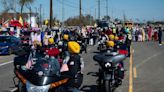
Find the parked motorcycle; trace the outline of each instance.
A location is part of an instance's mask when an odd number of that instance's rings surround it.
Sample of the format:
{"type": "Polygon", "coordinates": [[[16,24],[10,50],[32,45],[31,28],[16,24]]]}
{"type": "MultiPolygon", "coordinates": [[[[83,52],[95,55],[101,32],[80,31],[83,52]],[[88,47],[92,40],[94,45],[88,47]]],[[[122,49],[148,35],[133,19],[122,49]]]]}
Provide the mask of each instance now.
{"type": "Polygon", "coordinates": [[[107,53],[99,55],[95,55],[94,54],[93,59],[98,62],[99,66],[100,66],[98,74],[98,79],[97,81],[99,89],[101,90],[102,87],[105,91],[106,92],[113,92],[115,88],[119,86],[120,85],[121,85],[123,77],[124,79],[124,75],[123,64],[120,62],[123,62],[125,60],[126,56],[124,55],[119,54],[115,52],[111,52],[113,53],[107,53]]]}

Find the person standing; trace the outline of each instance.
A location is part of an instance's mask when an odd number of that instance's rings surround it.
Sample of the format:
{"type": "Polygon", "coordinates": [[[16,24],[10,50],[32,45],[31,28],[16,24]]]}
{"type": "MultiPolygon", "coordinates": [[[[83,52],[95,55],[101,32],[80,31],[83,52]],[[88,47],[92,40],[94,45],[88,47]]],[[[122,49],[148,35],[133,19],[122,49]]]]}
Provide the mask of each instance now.
{"type": "Polygon", "coordinates": [[[141,30],[142,32],[142,41],[145,41],[145,31],[142,26],[141,30]]]}
{"type": "Polygon", "coordinates": [[[158,32],[158,36],[159,46],[163,45],[162,44],[162,29],[163,28],[159,27],[158,32]]]}
{"type": "Polygon", "coordinates": [[[152,27],[150,25],[148,28],[148,41],[150,41],[152,36],[152,27]]]}
{"type": "Polygon", "coordinates": [[[44,46],[48,46],[48,37],[49,39],[48,34],[46,31],[44,34],[43,44],[44,46]]]}

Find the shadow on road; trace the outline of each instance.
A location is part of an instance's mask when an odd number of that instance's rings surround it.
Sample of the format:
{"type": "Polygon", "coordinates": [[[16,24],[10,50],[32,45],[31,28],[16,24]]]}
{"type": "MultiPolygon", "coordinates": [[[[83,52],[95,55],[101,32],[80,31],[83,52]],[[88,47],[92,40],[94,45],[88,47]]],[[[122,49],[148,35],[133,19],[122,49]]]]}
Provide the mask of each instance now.
{"type": "Polygon", "coordinates": [[[87,75],[90,75],[96,77],[98,76],[98,72],[88,72],[87,75]]]}
{"type": "Polygon", "coordinates": [[[93,51],[92,53],[98,54],[102,53],[99,51],[93,51]]]}
{"type": "Polygon", "coordinates": [[[81,91],[79,92],[98,92],[97,87],[96,85],[85,85],[80,89],[81,91]]]}

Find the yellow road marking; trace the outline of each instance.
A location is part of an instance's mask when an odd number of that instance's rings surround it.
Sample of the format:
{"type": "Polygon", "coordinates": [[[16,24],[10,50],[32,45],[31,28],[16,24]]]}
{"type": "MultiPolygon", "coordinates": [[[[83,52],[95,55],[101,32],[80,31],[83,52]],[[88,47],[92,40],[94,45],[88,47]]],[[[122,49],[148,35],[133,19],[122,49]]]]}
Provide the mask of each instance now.
{"type": "Polygon", "coordinates": [[[137,78],[137,71],[136,67],[133,68],[134,78],[137,78]]]}
{"type": "Polygon", "coordinates": [[[164,42],[161,43],[164,44],[164,42]]]}
{"type": "Polygon", "coordinates": [[[132,71],[133,67],[132,54],[132,45],[130,49],[131,49],[130,52],[131,50],[130,55],[131,53],[130,57],[130,61],[129,74],[129,92],[133,92],[133,71],[132,73],[133,69],[132,71]]]}

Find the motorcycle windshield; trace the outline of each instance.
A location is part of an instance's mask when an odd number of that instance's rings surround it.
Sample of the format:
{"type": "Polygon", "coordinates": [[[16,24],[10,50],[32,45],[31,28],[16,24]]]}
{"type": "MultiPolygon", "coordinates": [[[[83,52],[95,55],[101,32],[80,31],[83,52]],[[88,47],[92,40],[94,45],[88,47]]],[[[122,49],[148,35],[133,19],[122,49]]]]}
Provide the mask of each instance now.
{"type": "Polygon", "coordinates": [[[56,61],[58,60],[54,58],[48,59],[42,58],[35,61],[36,62],[33,66],[32,69],[24,71],[20,70],[22,71],[20,71],[23,76],[30,82],[35,85],[41,86],[50,84],[51,83],[56,82],[62,79],[64,79],[64,77],[60,76],[60,66],[58,61],[56,61]]]}
{"type": "Polygon", "coordinates": [[[54,58],[47,59],[45,58],[41,58],[37,60],[36,59],[36,64],[34,64],[32,70],[30,71],[34,72],[34,73],[39,75],[40,76],[50,76],[59,75],[60,67],[58,60],[54,58]]]}

